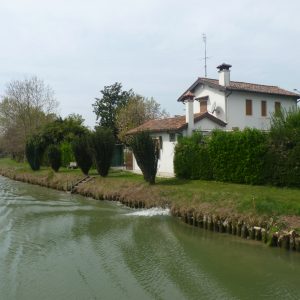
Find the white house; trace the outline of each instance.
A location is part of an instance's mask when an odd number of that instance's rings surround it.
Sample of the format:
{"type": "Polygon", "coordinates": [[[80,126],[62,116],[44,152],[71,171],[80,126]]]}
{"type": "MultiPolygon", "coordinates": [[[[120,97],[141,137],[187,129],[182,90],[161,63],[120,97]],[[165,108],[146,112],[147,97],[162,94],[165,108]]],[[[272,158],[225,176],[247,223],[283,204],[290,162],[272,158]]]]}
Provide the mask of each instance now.
{"type": "MultiPolygon", "coordinates": [[[[249,127],[264,130],[268,130],[270,126],[270,115],[282,108],[288,110],[296,106],[300,95],[274,86],[232,81],[230,79],[230,65],[224,63],[218,66],[219,79],[199,78],[177,99],[185,105],[186,115],[163,119],[155,120],[151,120],[134,129],[130,130],[127,134],[132,134],[142,131],[149,131],[152,136],[160,140],[160,158],[158,162],[158,175],[165,176],[174,176],[173,162],[174,150],[178,135],[191,135],[193,131],[198,130],[205,134],[215,129],[227,130],[228,131],[242,129],[249,127]]],[[[134,158],[133,161],[133,170],[136,172],[141,172],[134,158]]]]}

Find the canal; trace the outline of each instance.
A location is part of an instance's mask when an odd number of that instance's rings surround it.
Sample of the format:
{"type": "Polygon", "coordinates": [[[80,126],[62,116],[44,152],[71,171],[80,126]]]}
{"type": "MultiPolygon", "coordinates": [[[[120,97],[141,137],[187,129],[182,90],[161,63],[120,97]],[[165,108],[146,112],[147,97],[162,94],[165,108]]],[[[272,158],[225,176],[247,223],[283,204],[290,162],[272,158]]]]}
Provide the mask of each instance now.
{"type": "Polygon", "coordinates": [[[214,233],[187,225],[168,215],[167,211],[158,209],[146,210],[133,210],[114,202],[97,201],[92,199],[14,181],[0,177],[0,299],[129,299],[300,299],[300,254],[269,248],[262,243],[244,240],[231,235],[214,233]]]}

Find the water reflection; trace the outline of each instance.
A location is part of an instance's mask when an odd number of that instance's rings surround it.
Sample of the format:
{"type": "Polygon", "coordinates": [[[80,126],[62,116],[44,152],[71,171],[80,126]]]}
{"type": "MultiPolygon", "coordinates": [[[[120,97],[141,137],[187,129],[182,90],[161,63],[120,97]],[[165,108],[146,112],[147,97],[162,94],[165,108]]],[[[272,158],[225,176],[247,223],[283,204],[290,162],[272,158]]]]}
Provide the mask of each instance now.
{"type": "Polygon", "coordinates": [[[128,208],[112,203],[102,202],[12,181],[0,177],[0,299],[255,299],[300,299],[300,258],[299,254],[286,252],[279,249],[267,249],[263,244],[248,242],[232,236],[213,233],[188,226],[169,216],[137,216],[128,208]]]}

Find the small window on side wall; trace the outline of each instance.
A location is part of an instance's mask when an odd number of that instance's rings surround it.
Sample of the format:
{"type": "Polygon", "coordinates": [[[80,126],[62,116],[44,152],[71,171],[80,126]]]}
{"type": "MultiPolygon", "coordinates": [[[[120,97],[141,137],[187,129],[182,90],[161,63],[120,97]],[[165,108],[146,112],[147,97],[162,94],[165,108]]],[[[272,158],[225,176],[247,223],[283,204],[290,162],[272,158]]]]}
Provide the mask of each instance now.
{"type": "Polygon", "coordinates": [[[246,114],[247,116],[251,116],[252,114],[252,100],[248,99],[246,99],[246,114]]]}
{"type": "Polygon", "coordinates": [[[169,141],[171,142],[175,142],[176,140],[176,134],[174,133],[169,133],[169,141]]]}

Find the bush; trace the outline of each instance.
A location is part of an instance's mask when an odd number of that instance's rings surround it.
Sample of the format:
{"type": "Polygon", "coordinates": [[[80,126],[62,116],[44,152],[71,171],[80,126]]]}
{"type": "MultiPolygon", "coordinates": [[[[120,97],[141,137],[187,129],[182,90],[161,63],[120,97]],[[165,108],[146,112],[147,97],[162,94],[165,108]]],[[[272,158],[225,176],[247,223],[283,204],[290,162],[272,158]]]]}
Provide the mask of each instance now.
{"type": "Polygon", "coordinates": [[[98,172],[102,177],[106,177],[108,173],[113,155],[115,140],[114,136],[111,130],[107,128],[101,127],[96,127],[96,129],[91,135],[89,142],[91,153],[98,172]]]}
{"type": "Polygon", "coordinates": [[[52,169],[56,172],[58,172],[58,171],[61,166],[61,151],[59,147],[55,145],[50,145],[47,150],[48,158],[49,163],[52,169]]]}
{"type": "Polygon", "coordinates": [[[75,159],[71,144],[69,142],[65,141],[60,145],[61,155],[61,165],[65,167],[69,166],[70,162],[74,162],[75,160],[75,159]]]}
{"type": "Polygon", "coordinates": [[[75,138],[72,143],[72,148],[74,155],[76,161],[78,166],[82,171],[85,175],[88,175],[90,169],[93,163],[91,154],[90,153],[88,140],[89,136],[86,134],[87,135],[83,135],[80,137],[75,138]]]}
{"type": "Polygon", "coordinates": [[[157,171],[157,166],[159,154],[159,149],[157,143],[153,140],[148,132],[140,132],[133,136],[130,141],[129,144],[132,149],[138,165],[142,172],[145,180],[151,184],[154,184],[157,171]]]}
{"type": "Polygon", "coordinates": [[[208,150],[207,145],[203,137],[200,133],[194,133],[192,137],[183,137],[179,139],[178,143],[175,148],[174,163],[174,169],[176,177],[180,178],[189,179],[202,179],[207,180],[212,179],[212,173],[210,159],[208,150]]]}
{"type": "Polygon", "coordinates": [[[271,119],[270,140],[267,163],[266,175],[268,183],[279,186],[285,186],[300,187],[300,109],[296,108],[289,111],[281,110],[280,113],[274,114],[271,119]]]}
{"type": "Polygon", "coordinates": [[[221,181],[228,181],[237,183],[260,184],[265,183],[264,172],[267,150],[267,135],[264,133],[256,129],[244,129],[246,130],[233,132],[215,131],[213,132],[209,142],[209,150],[212,166],[214,179],[221,181]]]}
{"type": "Polygon", "coordinates": [[[27,140],[25,148],[25,154],[28,162],[32,170],[36,171],[40,169],[40,167],[44,151],[44,149],[43,147],[39,136],[32,136],[31,138],[27,140]]]}

